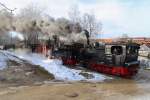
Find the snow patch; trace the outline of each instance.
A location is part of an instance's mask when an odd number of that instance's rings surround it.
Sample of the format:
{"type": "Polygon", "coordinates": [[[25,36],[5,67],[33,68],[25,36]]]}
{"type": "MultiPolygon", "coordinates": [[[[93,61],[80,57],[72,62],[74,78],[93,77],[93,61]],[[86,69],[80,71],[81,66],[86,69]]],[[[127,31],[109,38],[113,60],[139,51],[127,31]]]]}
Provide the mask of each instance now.
{"type": "Polygon", "coordinates": [[[7,67],[7,61],[10,60],[15,61],[21,63],[23,61],[20,59],[11,52],[7,51],[0,50],[0,70],[2,70],[7,67]]]}
{"type": "MultiPolygon", "coordinates": [[[[2,53],[0,53],[0,70],[2,70],[7,66],[7,62],[8,58],[2,53]]],[[[0,50],[0,52],[1,52],[1,51],[0,50]]]]}
{"type": "Polygon", "coordinates": [[[111,78],[101,74],[94,72],[84,72],[84,73],[92,75],[91,79],[84,76],[85,75],[79,74],[83,72],[83,70],[72,69],[67,67],[63,65],[62,66],[62,61],[57,59],[48,59],[42,55],[34,53],[28,53],[21,51],[23,52],[14,52],[16,53],[12,52],[6,52],[12,55],[14,55],[20,58],[21,59],[28,61],[33,64],[38,65],[39,65],[55,76],[55,79],[59,80],[72,81],[79,81],[83,80],[88,81],[102,81],[106,79],[111,79],[111,78]]]}

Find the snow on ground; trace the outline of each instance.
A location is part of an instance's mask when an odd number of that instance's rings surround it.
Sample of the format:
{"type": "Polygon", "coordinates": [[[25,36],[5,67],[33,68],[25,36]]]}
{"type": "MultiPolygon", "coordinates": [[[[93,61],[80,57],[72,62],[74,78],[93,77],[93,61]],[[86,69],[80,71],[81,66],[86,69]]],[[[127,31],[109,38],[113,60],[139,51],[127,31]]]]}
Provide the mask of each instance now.
{"type": "Polygon", "coordinates": [[[7,64],[7,60],[8,58],[2,53],[0,53],[0,70],[4,69],[5,68],[7,64]]]}
{"type": "Polygon", "coordinates": [[[0,50],[0,70],[3,70],[6,66],[7,68],[7,62],[8,60],[12,60],[18,62],[22,62],[22,60],[18,58],[14,55],[7,51],[4,51],[0,50]],[[8,54],[9,54],[9,55],[8,56],[8,54]]]}
{"type": "MultiPolygon", "coordinates": [[[[104,75],[98,74],[100,73],[90,72],[84,72],[84,73],[92,75],[92,76],[90,79],[88,76],[88,78],[83,75],[80,74],[83,70],[72,69],[67,67],[63,65],[62,66],[62,61],[57,59],[48,59],[42,55],[34,53],[30,53],[21,51],[16,51],[14,52],[2,51],[6,54],[8,54],[12,56],[12,57],[9,58],[16,60],[16,56],[17,57],[21,59],[26,60],[33,64],[37,65],[41,65],[40,66],[45,68],[48,72],[52,73],[55,77],[55,79],[59,80],[72,81],[79,81],[83,80],[90,81],[102,81],[106,79],[111,79],[111,78],[104,75]]],[[[18,61],[20,61],[19,59],[18,61]]]]}

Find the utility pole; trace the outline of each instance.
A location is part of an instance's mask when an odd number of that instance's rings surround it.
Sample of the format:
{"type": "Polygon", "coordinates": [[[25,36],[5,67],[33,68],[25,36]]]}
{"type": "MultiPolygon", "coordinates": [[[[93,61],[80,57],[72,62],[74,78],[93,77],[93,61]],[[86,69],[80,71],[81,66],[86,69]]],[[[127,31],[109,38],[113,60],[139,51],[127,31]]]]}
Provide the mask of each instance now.
{"type": "Polygon", "coordinates": [[[11,12],[12,14],[13,12],[14,11],[18,8],[11,9],[9,8],[4,4],[0,2],[0,5],[4,8],[11,12]]]}
{"type": "MultiPolygon", "coordinates": [[[[10,11],[11,15],[12,15],[11,18],[11,22],[10,23],[12,28],[13,16],[12,18],[13,14],[13,12],[18,8],[11,9],[9,8],[4,4],[0,2],[0,5],[7,10],[10,11]]],[[[12,31],[11,33],[11,44],[12,42],[12,31]]]]}

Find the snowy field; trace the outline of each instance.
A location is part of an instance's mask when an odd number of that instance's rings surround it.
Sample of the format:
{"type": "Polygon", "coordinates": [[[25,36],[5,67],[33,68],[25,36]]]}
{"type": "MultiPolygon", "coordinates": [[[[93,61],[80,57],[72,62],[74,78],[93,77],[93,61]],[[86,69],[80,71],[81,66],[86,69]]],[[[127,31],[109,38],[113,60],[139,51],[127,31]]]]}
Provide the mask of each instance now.
{"type": "Polygon", "coordinates": [[[72,69],[67,67],[63,65],[62,66],[62,61],[57,59],[48,59],[42,55],[34,53],[30,53],[25,51],[19,50],[18,50],[14,52],[4,51],[0,51],[1,52],[0,55],[0,67],[1,69],[5,67],[3,66],[6,66],[6,62],[7,58],[20,62],[21,62],[21,58],[23,60],[25,60],[31,63],[36,65],[40,65],[42,67],[50,73],[54,75],[56,80],[75,81],[82,81],[80,80],[89,81],[104,81],[106,79],[111,79],[111,77],[108,77],[104,75],[94,72],[86,72],[88,71],[84,72],[83,70],[72,69]],[[91,76],[92,77],[87,77],[81,74],[82,73],[87,74],[91,76]]]}

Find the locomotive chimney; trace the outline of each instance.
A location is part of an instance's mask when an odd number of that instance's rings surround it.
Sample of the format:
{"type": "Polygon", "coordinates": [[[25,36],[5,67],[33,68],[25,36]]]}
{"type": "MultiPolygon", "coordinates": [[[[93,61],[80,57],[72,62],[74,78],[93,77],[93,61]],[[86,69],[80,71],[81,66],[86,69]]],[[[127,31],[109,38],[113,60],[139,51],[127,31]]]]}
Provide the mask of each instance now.
{"type": "Polygon", "coordinates": [[[90,35],[89,37],[89,32],[86,30],[83,31],[87,39],[87,45],[91,44],[90,43],[89,39],[90,35]]]}

